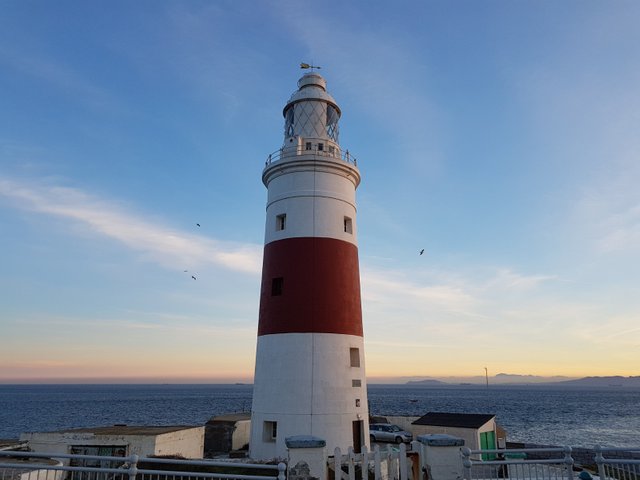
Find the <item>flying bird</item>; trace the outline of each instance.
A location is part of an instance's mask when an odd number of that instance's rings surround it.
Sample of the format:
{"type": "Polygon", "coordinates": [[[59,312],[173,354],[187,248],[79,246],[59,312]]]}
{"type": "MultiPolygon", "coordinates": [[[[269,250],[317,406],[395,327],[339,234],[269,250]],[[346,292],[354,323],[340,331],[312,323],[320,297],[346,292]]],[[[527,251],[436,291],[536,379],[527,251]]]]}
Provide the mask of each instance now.
{"type": "Polygon", "coordinates": [[[420,249],[419,255],[423,255],[424,251],[424,249],[422,249],[421,251],[420,249]]]}
{"type": "Polygon", "coordinates": [[[196,280],[196,278],[193,274],[191,277],[193,280],[196,280]]]}
{"type": "Polygon", "coordinates": [[[202,226],[198,223],[195,224],[199,227],[202,226]]]}
{"type": "Polygon", "coordinates": [[[184,270],[185,273],[189,271],[188,270],[184,270]]]}

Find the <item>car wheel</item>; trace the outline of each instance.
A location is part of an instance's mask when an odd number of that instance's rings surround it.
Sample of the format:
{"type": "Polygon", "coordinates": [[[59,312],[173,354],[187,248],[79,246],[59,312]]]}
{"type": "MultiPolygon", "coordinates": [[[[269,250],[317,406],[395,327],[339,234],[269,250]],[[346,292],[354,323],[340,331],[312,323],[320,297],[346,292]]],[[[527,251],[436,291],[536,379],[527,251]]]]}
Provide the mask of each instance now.
{"type": "Polygon", "coordinates": [[[395,442],[398,444],[402,443],[403,441],[403,439],[399,436],[398,436],[395,438],[395,442]]]}

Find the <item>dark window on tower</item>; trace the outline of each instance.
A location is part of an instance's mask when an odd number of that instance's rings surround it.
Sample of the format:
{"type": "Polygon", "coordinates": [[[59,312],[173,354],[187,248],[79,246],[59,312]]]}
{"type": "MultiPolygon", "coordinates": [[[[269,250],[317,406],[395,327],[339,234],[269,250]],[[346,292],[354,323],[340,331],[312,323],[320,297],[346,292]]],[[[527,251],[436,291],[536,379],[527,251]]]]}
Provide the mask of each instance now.
{"type": "Polygon", "coordinates": [[[286,225],[286,214],[281,214],[276,216],[276,230],[280,231],[285,229],[286,225]]]}
{"type": "Polygon", "coordinates": [[[264,441],[271,442],[275,441],[277,437],[277,422],[273,421],[264,421],[263,439],[264,441]]]}
{"type": "Polygon", "coordinates": [[[353,367],[360,367],[360,362],[359,349],[357,348],[350,348],[350,366],[353,367]]]}
{"type": "Polygon", "coordinates": [[[271,295],[274,296],[278,296],[282,295],[283,289],[283,277],[272,278],[272,286],[271,295]]]}
{"type": "Polygon", "coordinates": [[[348,217],[344,217],[344,232],[351,234],[353,233],[352,223],[352,219],[348,217]]]}
{"type": "Polygon", "coordinates": [[[352,387],[361,387],[361,380],[359,379],[352,379],[352,387]]]}
{"type": "Polygon", "coordinates": [[[318,146],[318,151],[323,151],[324,149],[324,145],[323,143],[319,143],[318,146]]]}
{"type": "Polygon", "coordinates": [[[305,150],[312,150],[312,143],[310,142],[306,142],[305,145],[305,150]]]}

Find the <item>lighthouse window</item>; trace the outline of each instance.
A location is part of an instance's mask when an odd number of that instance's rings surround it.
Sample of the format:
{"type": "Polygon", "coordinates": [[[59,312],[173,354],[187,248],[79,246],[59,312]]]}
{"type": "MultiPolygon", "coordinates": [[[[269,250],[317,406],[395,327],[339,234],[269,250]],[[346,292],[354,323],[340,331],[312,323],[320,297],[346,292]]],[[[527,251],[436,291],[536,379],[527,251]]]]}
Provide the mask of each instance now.
{"type": "Polygon", "coordinates": [[[281,214],[276,216],[276,230],[280,231],[285,229],[286,223],[286,214],[281,214]]]}
{"type": "Polygon", "coordinates": [[[293,127],[294,121],[294,110],[295,109],[291,108],[286,112],[285,119],[285,135],[290,137],[294,135],[294,131],[293,127]]]}
{"type": "Polygon", "coordinates": [[[352,387],[361,387],[361,380],[359,379],[352,379],[352,387]]]}
{"type": "Polygon", "coordinates": [[[265,441],[275,441],[277,437],[277,422],[271,421],[265,421],[264,423],[264,427],[263,436],[265,441]]]}
{"type": "Polygon", "coordinates": [[[305,150],[312,150],[312,143],[310,142],[306,142],[305,145],[305,150]]]}
{"type": "Polygon", "coordinates": [[[283,277],[272,278],[272,290],[271,292],[272,296],[278,296],[282,295],[283,289],[283,277]]]}
{"type": "Polygon", "coordinates": [[[338,143],[338,138],[339,132],[338,125],[339,115],[336,109],[332,105],[327,105],[327,109],[326,130],[329,138],[338,143]]]}
{"type": "Polygon", "coordinates": [[[359,349],[357,348],[350,348],[350,366],[353,367],[360,367],[360,362],[359,349]]]}
{"type": "Polygon", "coordinates": [[[324,149],[324,145],[323,143],[319,143],[318,146],[318,151],[323,151],[324,149]]]}
{"type": "Polygon", "coordinates": [[[352,219],[348,217],[344,217],[344,232],[351,234],[353,233],[352,220],[352,219]]]}

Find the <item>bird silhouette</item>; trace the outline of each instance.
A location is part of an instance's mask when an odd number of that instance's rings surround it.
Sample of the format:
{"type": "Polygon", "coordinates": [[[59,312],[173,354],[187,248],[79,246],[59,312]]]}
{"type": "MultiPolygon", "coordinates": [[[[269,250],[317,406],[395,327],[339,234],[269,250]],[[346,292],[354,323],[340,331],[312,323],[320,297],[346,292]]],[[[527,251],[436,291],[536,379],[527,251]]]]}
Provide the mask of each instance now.
{"type": "Polygon", "coordinates": [[[424,251],[424,249],[422,249],[421,251],[420,249],[419,255],[423,255],[424,251]]]}
{"type": "Polygon", "coordinates": [[[193,280],[196,280],[196,278],[193,274],[191,277],[193,280]]]}
{"type": "Polygon", "coordinates": [[[202,226],[198,223],[195,224],[199,227],[202,226]]]}
{"type": "Polygon", "coordinates": [[[189,271],[188,270],[184,270],[185,273],[189,271]]]}

